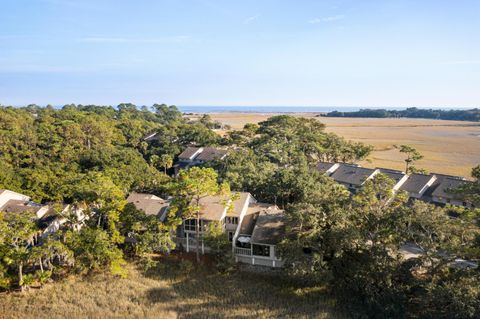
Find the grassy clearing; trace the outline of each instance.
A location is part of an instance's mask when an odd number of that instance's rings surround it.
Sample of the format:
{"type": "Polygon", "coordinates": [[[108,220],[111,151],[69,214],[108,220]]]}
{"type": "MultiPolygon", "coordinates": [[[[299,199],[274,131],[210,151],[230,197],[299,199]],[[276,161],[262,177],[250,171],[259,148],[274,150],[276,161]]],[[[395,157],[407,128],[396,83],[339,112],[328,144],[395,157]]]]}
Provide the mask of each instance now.
{"type": "Polygon", "coordinates": [[[23,294],[15,293],[0,295],[0,318],[138,318],[346,318],[346,315],[335,309],[335,301],[320,289],[298,289],[275,275],[244,272],[239,272],[232,275],[219,275],[202,268],[196,269],[181,268],[182,263],[169,260],[160,262],[159,266],[147,272],[142,271],[138,265],[128,264],[129,275],[127,279],[112,278],[109,274],[98,274],[84,278],[73,276],[61,282],[48,285],[40,289],[35,289],[23,294]]]}

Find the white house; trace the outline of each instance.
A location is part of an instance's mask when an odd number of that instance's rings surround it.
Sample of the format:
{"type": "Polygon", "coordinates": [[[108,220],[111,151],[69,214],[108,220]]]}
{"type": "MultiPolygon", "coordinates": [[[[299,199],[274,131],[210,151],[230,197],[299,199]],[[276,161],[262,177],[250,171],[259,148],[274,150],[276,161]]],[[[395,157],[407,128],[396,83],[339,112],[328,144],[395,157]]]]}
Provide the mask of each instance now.
{"type": "Polygon", "coordinates": [[[27,211],[34,213],[38,220],[38,224],[43,231],[43,236],[46,236],[59,230],[61,226],[67,222],[69,218],[75,219],[76,223],[73,227],[77,229],[80,229],[84,221],[87,217],[84,213],[83,209],[74,207],[70,205],[63,205],[61,210],[58,214],[52,205],[43,205],[31,201],[29,196],[18,193],[8,190],[0,190],[0,211],[6,213],[19,213],[27,211]]]}
{"type": "Polygon", "coordinates": [[[252,203],[249,207],[247,213],[244,217],[234,236],[233,249],[236,261],[253,265],[273,267],[282,267],[283,263],[278,255],[277,249],[277,245],[285,235],[284,212],[274,205],[262,203],[252,203]]]}
{"type": "MultiPolygon", "coordinates": [[[[205,197],[200,200],[200,237],[202,237],[204,231],[208,223],[215,221],[220,223],[228,236],[229,240],[233,241],[234,235],[241,221],[246,213],[250,203],[255,202],[255,200],[250,193],[243,192],[239,192],[237,200],[230,201],[228,196],[209,196],[205,197]]],[[[184,220],[177,233],[176,242],[189,252],[196,248],[196,218],[184,220]]],[[[208,251],[208,247],[205,246],[201,238],[199,244],[203,252],[208,251]]]]}

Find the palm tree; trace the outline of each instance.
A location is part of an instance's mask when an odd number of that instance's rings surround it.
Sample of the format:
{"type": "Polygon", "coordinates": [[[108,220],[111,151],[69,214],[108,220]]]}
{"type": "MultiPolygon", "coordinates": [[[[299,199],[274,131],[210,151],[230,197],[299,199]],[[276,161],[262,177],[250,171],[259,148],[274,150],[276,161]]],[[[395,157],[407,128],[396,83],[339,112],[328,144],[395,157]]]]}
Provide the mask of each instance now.
{"type": "Polygon", "coordinates": [[[164,154],[160,157],[159,161],[159,165],[163,167],[164,169],[164,173],[166,176],[167,172],[167,169],[171,168],[173,164],[173,158],[168,154],[164,154]]]}

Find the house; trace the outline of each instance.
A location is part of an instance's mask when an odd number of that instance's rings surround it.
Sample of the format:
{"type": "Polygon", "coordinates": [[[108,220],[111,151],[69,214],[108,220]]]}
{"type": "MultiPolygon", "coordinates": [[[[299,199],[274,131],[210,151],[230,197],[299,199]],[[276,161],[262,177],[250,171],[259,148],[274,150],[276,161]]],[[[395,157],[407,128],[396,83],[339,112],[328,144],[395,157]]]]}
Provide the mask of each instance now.
{"type": "Polygon", "coordinates": [[[30,197],[19,193],[8,190],[0,190],[0,211],[7,213],[19,213],[28,211],[34,213],[38,219],[42,218],[49,210],[49,206],[38,204],[33,202],[30,197]]]}
{"type": "MultiPolygon", "coordinates": [[[[406,243],[401,245],[398,252],[399,252],[403,259],[408,260],[412,259],[421,258],[426,252],[419,246],[414,243],[406,243]]],[[[479,267],[478,262],[470,260],[466,260],[461,258],[456,258],[451,262],[449,263],[450,267],[460,269],[476,269],[479,267]]],[[[440,256],[445,256],[445,252],[438,252],[437,254],[440,256]]]]}
{"type": "MultiPolygon", "coordinates": [[[[235,255],[236,261],[256,265],[275,267],[280,267],[284,264],[279,258],[276,250],[276,246],[284,236],[283,212],[271,204],[258,203],[249,192],[237,192],[230,196],[208,196],[201,198],[199,203],[200,211],[198,246],[202,254],[209,252],[209,247],[205,245],[202,238],[208,224],[212,222],[219,222],[232,245],[232,249],[235,255]]],[[[131,193],[126,200],[147,214],[158,216],[163,222],[170,202],[154,195],[139,193],[131,193]]],[[[197,218],[185,219],[179,227],[173,239],[179,248],[194,252],[197,246],[196,229],[197,218]]]]}
{"type": "Polygon", "coordinates": [[[341,165],[337,163],[323,162],[319,162],[315,167],[316,170],[323,174],[328,175],[326,176],[331,176],[336,169],[341,165]]]}
{"type": "Polygon", "coordinates": [[[169,204],[170,206],[170,200],[165,200],[157,196],[150,194],[131,192],[127,198],[127,202],[132,203],[138,210],[142,210],[147,215],[153,215],[158,216],[159,220],[163,222],[166,220],[169,204]]]}
{"type": "Polygon", "coordinates": [[[462,194],[457,194],[451,191],[452,190],[461,186],[469,182],[462,177],[439,174],[434,174],[436,178],[434,182],[430,187],[425,193],[423,199],[430,201],[437,204],[449,204],[457,206],[472,207],[472,203],[466,201],[462,194]]]}
{"type": "Polygon", "coordinates": [[[27,196],[19,193],[14,192],[9,190],[1,189],[0,192],[0,211],[3,211],[4,206],[10,201],[20,201],[24,203],[30,201],[30,197],[27,196]]]}
{"type": "Polygon", "coordinates": [[[377,168],[378,172],[385,175],[389,178],[393,180],[395,183],[393,187],[393,191],[395,192],[399,190],[406,181],[408,180],[409,176],[405,173],[403,171],[393,170],[394,169],[377,168]]]}
{"type": "Polygon", "coordinates": [[[57,213],[57,209],[52,205],[43,205],[31,201],[30,197],[25,195],[8,190],[0,190],[0,211],[6,213],[20,213],[28,211],[34,213],[37,218],[37,224],[42,230],[44,236],[54,233],[60,229],[68,220],[69,214],[73,214],[76,216],[69,216],[75,218],[76,224],[71,226],[77,229],[81,228],[83,221],[88,217],[83,213],[83,209],[63,204],[59,213],[57,213]]]}
{"type": "Polygon", "coordinates": [[[454,194],[451,190],[469,182],[463,177],[440,174],[423,174],[413,173],[409,175],[401,171],[397,170],[382,168],[368,169],[355,164],[320,162],[315,167],[316,170],[330,177],[339,183],[345,186],[354,194],[362,187],[366,180],[373,178],[376,174],[381,173],[392,179],[395,183],[393,187],[393,191],[405,191],[411,199],[418,199],[440,205],[450,204],[455,206],[474,207],[473,204],[465,200],[461,194],[454,194]]]}
{"type": "Polygon", "coordinates": [[[193,166],[197,166],[201,165],[205,163],[224,159],[227,155],[227,150],[211,147],[187,147],[178,157],[178,163],[174,166],[176,174],[180,169],[187,169],[193,166]]]}
{"type": "Polygon", "coordinates": [[[356,193],[363,185],[366,181],[372,178],[379,173],[379,169],[371,169],[358,166],[359,165],[341,163],[339,166],[330,176],[332,179],[348,188],[352,193],[356,193]]]}
{"type": "Polygon", "coordinates": [[[401,185],[399,189],[408,193],[409,197],[412,198],[418,199],[422,198],[425,192],[432,186],[436,179],[435,175],[431,175],[419,174],[415,173],[409,175],[408,179],[401,185]]]}
{"type": "MultiPolygon", "coordinates": [[[[233,241],[237,229],[239,225],[246,213],[250,203],[255,202],[255,200],[250,193],[242,192],[238,192],[235,200],[231,201],[228,196],[208,196],[201,199],[199,204],[200,208],[200,218],[199,222],[200,236],[201,238],[209,222],[219,222],[222,226],[230,241],[233,241]]],[[[179,228],[175,240],[177,244],[183,246],[187,252],[192,250],[196,245],[196,218],[186,219],[179,228]]],[[[202,239],[199,243],[203,253],[209,249],[204,244],[202,239]]]]}
{"type": "Polygon", "coordinates": [[[40,228],[44,229],[44,236],[55,233],[64,226],[67,222],[71,223],[70,227],[74,230],[79,231],[83,227],[84,223],[89,217],[85,212],[83,208],[69,204],[62,204],[60,214],[52,206],[48,206],[49,208],[45,215],[39,219],[39,224],[40,228]]]}
{"type": "Polygon", "coordinates": [[[276,249],[277,245],[283,238],[285,234],[284,213],[275,206],[263,203],[252,203],[249,207],[235,235],[233,243],[233,249],[236,261],[247,264],[274,267],[282,267],[283,263],[279,257],[276,249]]]}

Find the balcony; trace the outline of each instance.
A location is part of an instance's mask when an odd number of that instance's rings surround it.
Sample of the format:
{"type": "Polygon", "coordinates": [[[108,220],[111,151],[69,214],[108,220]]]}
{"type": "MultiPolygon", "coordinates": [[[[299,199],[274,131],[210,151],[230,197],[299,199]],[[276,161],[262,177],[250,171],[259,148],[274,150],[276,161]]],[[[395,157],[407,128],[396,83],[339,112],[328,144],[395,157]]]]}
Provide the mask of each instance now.
{"type": "Polygon", "coordinates": [[[252,251],[251,248],[245,248],[235,247],[234,250],[234,254],[237,255],[250,256],[252,255],[252,251]]]}

